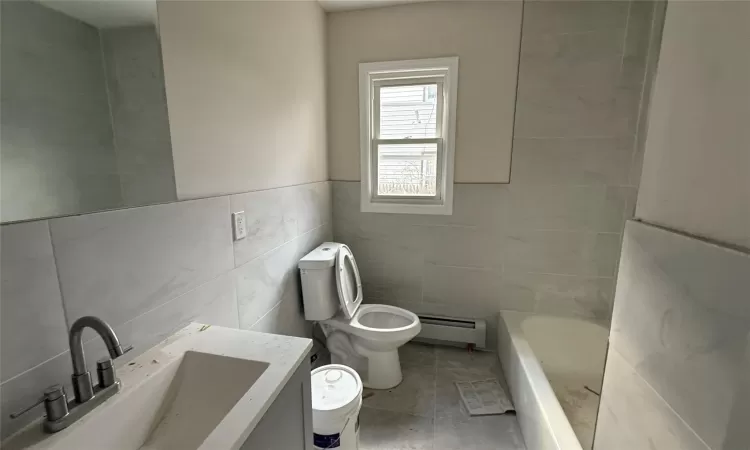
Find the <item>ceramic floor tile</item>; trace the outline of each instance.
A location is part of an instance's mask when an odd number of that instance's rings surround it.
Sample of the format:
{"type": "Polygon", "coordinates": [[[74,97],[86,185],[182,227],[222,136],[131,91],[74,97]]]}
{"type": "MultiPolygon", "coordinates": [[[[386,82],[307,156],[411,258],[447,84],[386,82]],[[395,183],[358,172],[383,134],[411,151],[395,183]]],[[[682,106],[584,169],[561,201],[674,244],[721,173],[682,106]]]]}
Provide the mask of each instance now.
{"type": "Polygon", "coordinates": [[[364,405],[373,408],[408,413],[433,418],[435,406],[435,365],[434,361],[413,362],[402,365],[403,381],[395,388],[384,390],[365,389],[364,397],[364,405]]]}
{"type": "Polygon", "coordinates": [[[433,418],[417,416],[403,413],[379,410],[363,407],[360,413],[360,450],[433,450],[433,441],[434,427],[433,418]]]}
{"type": "Polygon", "coordinates": [[[515,415],[501,415],[470,417],[460,420],[453,418],[435,419],[435,450],[526,450],[525,444],[515,415]]]}

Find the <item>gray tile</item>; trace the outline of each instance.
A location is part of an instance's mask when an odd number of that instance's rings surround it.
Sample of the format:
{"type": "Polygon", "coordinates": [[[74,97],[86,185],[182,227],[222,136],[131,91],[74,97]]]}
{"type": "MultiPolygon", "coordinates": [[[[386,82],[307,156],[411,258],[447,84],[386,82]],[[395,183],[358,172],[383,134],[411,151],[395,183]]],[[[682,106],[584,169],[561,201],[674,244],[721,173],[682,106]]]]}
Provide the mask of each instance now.
{"type": "Polygon", "coordinates": [[[526,289],[532,293],[534,304],[534,311],[544,314],[550,314],[560,316],[573,316],[594,319],[609,320],[611,313],[614,278],[587,277],[549,274],[521,273],[505,272],[504,277],[504,283],[513,286],[517,290],[526,289]]]}
{"type": "Polygon", "coordinates": [[[512,187],[522,184],[574,185],[578,186],[597,185],[628,185],[630,163],[633,151],[633,138],[569,138],[565,139],[549,138],[532,139],[516,138],[514,142],[512,164],[512,187]]]}
{"type": "Polygon", "coordinates": [[[616,1],[546,1],[528,1],[524,6],[524,16],[523,31],[524,35],[575,33],[598,31],[624,30],[628,12],[628,2],[616,1]]]}
{"type": "Polygon", "coordinates": [[[501,269],[502,264],[502,241],[498,236],[499,232],[475,227],[455,226],[436,226],[432,227],[420,227],[420,233],[427,237],[428,244],[425,251],[425,261],[434,264],[467,267],[501,269]]]}
{"type": "Polygon", "coordinates": [[[5,381],[67,350],[67,330],[47,220],[11,225],[5,225],[0,228],[1,267],[0,298],[0,338],[1,370],[0,381],[5,381]]]}
{"type": "Polygon", "coordinates": [[[497,356],[494,352],[477,352],[469,353],[466,349],[445,347],[439,347],[437,353],[436,406],[436,419],[449,418],[459,422],[467,420],[470,416],[463,405],[455,385],[456,381],[475,381],[496,378],[504,381],[497,356]]]}
{"type": "Polygon", "coordinates": [[[70,396],[73,392],[69,381],[71,373],[71,363],[69,354],[67,351],[0,385],[0,439],[3,439],[19,430],[44,414],[43,408],[38,407],[33,411],[22,416],[17,419],[10,419],[9,414],[21,410],[37,401],[45,388],[54,384],[62,384],[66,387],[66,391],[70,396]]]}
{"type": "Polygon", "coordinates": [[[627,364],[614,347],[610,348],[607,362],[594,446],[594,450],[668,449],[693,450],[708,450],[709,448],[650,386],[627,364]]]}
{"type": "Polygon", "coordinates": [[[428,346],[419,346],[406,344],[399,352],[402,366],[403,380],[398,386],[385,390],[365,389],[363,404],[369,408],[400,412],[432,418],[435,411],[435,379],[436,375],[434,350],[428,346]]]}
{"type": "Polygon", "coordinates": [[[292,288],[285,292],[280,302],[254,324],[250,328],[251,330],[269,333],[300,337],[310,337],[311,333],[311,324],[304,319],[301,292],[297,281],[292,288]]]}
{"type": "Polygon", "coordinates": [[[575,231],[620,232],[624,222],[623,215],[626,201],[625,188],[613,188],[600,186],[530,185],[510,186],[509,207],[506,221],[508,230],[542,230],[575,231]]]}
{"type": "Polygon", "coordinates": [[[331,187],[330,182],[323,182],[313,183],[284,188],[290,192],[293,215],[297,224],[297,235],[303,234],[331,221],[332,210],[331,197],[331,187]]]}
{"type": "Polygon", "coordinates": [[[360,413],[360,450],[433,450],[434,423],[433,418],[422,417],[404,413],[379,410],[363,407],[360,413]]]}
{"type": "Polygon", "coordinates": [[[746,354],[750,329],[750,304],[747,300],[750,289],[750,256],[636,222],[628,222],[617,288],[610,341],[628,363],[711,448],[721,448],[741,381],[748,376],[742,363],[746,354]]]}
{"type": "Polygon", "coordinates": [[[614,275],[614,269],[619,251],[620,235],[586,232],[564,231],[519,231],[511,231],[505,236],[504,251],[504,269],[515,272],[531,272],[564,275],[597,276],[610,277],[614,275]]]}
{"type": "Polygon", "coordinates": [[[482,315],[502,309],[512,309],[523,308],[522,299],[508,298],[498,298],[503,286],[502,278],[499,271],[488,269],[467,268],[426,264],[425,268],[424,303],[453,304],[461,305],[464,312],[461,316],[472,315],[482,315]]]}
{"type": "Polygon", "coordinates": [[[298,248],[299,240],[295,239],[272,251],[240,267],[234,271],[237,289],[240,328],[248,329],[280,302],[284,295],[289,291],[297,289],[298,281],[298,248]]]}
{"type": "Polygon", "coordinates": [[[229,214],[229,199],[225,197],[198,200],[50,220],[52,237],[68,320],[73,320],[85,315],[95,315],[115,326],[126,322],[232,269],[233,261],[229,214]]]}
{"type": "Polygon", "coordinates": [[[522,46],[518,78],[528,85],[550,84],[558,86],[584,86],[617,80],[621,67],[623,39],[622,31],[613,30],[582,33],[534,35],[524,35],[522,46]]]}
{"type": "Polygon", "coordinates": [[[235,266],[239,267],[268,251],[281,245],[297,236],[297,215],[294,210],[291,188],[281,188],[234,195],[230,196],[230,206],[231,212],[245,211],[248,234],[246,238],[234,242],[234,250],[235,266]]]}
{"type": "Polygon", "coordinates": [[[443,450],[488,450],[492,449],[507,450],[526,450],[522,434],[515,414],[470,417],[460,419],[452,418],[437,418],[435,424],[435,436],[436,448],[443,450]]]}
{"type": "MultiPolygon", "coordinates": [[[[127,322],[114,327],[116,334],[123,345],[132,345],[134,349],[123,356],[122,361],[128,361],[143,353],[192,322],[234,328],[238,328],[237,306],[234,283],[230,274],[224,274],[205,284],[127,322]]],[[[96,360],[108,355],[106,348],[101,340],[91,332],[84,335],[90,339],[84,346],[87,362],[93,374],[96,360]]]]}
{"type": "Polygon", "coordinates": [[[639,88],[618,87],[612,84],[561,87],[549,85],[530,85],[520,79],[519,84],[515,128],[515,138],[544,137],[626,137],[635,134],[637,114],[641,92],[639,88]]]}

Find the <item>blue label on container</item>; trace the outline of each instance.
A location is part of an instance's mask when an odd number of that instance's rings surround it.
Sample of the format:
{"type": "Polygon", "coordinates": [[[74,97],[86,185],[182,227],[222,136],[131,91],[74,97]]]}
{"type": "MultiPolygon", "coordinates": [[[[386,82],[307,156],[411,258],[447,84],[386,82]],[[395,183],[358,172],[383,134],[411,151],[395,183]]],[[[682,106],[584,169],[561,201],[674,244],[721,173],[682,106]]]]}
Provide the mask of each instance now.
{"type": "Polygon", "coordinates": [[[328,435],[321,435],[314,432],[314,446],[318,448],[327,449],[332,448],[336,448],[340,447],[340,435],[339,433],[328,435]]]}

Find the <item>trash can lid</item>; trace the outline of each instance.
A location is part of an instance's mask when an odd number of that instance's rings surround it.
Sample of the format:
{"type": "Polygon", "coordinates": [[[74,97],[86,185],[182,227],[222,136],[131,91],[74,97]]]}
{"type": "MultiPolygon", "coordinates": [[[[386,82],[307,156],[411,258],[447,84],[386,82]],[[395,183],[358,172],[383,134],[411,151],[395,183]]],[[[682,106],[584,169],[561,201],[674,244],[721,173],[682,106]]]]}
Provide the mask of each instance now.
{"type": "Polygon", "coordinates": [[[362,383],[360,378],[356,371],[348,366],[337,364],[332,364],[317,368],[311,372],[311,388],[312,406],[313,410],[322,411],[348,410],[357,405],[362,393],[362,383]]]}

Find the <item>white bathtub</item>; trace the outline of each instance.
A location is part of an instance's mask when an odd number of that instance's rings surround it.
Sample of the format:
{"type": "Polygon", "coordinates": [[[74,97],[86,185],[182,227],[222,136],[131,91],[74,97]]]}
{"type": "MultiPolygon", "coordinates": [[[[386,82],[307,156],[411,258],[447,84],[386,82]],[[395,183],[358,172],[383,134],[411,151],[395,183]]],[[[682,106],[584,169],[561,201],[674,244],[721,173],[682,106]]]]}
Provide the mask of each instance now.
{"type": "Polygon", "coordinates": [[[513,312],[502,312],[498,321],[498,352],[517,412],[519,422],[528,448],[535,450],[590,450],[592,441],[600,393],[609,331],[605,327],[584,320],[513,312]]]}

